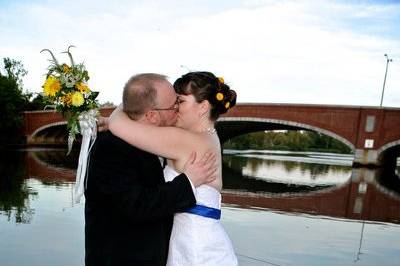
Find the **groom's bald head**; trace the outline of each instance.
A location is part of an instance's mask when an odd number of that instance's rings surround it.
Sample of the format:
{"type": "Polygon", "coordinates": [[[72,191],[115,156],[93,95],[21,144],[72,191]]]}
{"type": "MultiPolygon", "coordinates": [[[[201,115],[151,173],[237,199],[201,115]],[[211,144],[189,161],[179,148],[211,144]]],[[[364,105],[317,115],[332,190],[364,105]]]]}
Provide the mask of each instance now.
{"type": "Polygon", "coordinates": [[[140,118],[145,112],[152,108],[156,107],[157,85],[163,82],[169,82],[166,76],[164,75],[153,73],[143,73],[141,74],[137,74],[131,77],[127,82],[124,87],[123,94],[123,110],[131,119],[136,120],[140,118]]]}

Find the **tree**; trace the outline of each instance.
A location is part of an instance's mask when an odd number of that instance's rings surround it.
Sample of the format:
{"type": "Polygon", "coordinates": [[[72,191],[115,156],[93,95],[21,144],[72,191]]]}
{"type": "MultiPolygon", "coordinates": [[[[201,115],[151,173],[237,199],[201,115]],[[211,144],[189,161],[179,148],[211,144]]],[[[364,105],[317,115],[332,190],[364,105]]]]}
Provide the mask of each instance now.
{"type": "Polygon", "coordinates": [[[256,132],[238,136],[230,140],[224,144],[224,148],[229,149],[267,149],[276,150],[299,151],[321,151],[328,152],[351,153],[351,149],[341,142],[330,137],[316,132],[308,131],[299,131],[290,130],[286,131],[278,131],[256,132]]]}
{"type": "Polygon", "coordinates": [[[3,58],[4,70],[0,72],[0,142],[3,142],[16,139],[19,134],[22,121],[21,112],[26,109],[29,102],[29,95],[22,92],[22,79],[27,73],[21,62],[8,58],[3,58]]]}
{"type": "Polygon", "coordinates": [[[7,58],[3,58],[4,68],[6,72],[7,77],[12,80],[18,85],[18,89],[22,91],[23,85],[22,78],[27,75],[28,72],[25,70],[23,64],[19,61],[13,59],[7,58]]]}

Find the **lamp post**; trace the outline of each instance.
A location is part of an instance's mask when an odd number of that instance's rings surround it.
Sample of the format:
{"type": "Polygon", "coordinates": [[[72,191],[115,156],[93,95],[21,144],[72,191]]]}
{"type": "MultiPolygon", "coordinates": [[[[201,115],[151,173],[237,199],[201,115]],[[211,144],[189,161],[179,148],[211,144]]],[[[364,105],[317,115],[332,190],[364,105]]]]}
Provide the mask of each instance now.
{"type": "Polygon", "coordinates": [[[389,58],[387,54],[384,54],[384,55],[386,58],[386,69],[384,79],[382,93],[380,105],[381,108],[382,106],[384,94],[385,85],[386,81],[387,74],[389,62],[392,62],[393,60],[389,58]]]}

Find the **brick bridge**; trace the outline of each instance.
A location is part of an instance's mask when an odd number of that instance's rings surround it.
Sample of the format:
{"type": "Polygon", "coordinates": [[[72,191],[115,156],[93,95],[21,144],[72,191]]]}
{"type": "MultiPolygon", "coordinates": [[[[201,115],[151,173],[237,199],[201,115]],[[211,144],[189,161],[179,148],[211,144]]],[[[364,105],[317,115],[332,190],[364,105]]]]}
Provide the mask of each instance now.
{"type": "MultiPolygon", "coordinates": [[[[282,194],[270,193],[252,193],[235,190],[223,190],[223,204],[230,206],[237,206],[241,208],[265,208],[278,211],[293,212],[322,215],[333,217],[364,220],[400,223],[400,194],[388,190],[382,186],[377,181],[378,171],[361,168],[354,168],[351,177],[348,182],[339,186],[324,190],[305,193],[286,193],[282,194]],[[386,206],[382,209],[378,206],[386,206]]],[[[71,182],[75,182],[75,170],[50,164],[39,157],[36,152],[28,152],[26,158],[27,172],[26,170],[27,178],[35,178],[44,181],[71,182]]],[[[55,159],[50,157],[50,161],[55,159]]],[[[62,160],[61,156],[58,160],[62,160]]]]}
{"type": "MultiPolygon", "coordinates": [[[[355,155],[354,161],[355,165],[387,166],[394,169],[396,160],[400,153],[400,108],[359,107],[351,106],[308,105],[298,104],[250,104],[239,104],[229,112],[218,120],[217,129],[222,142],[239,135],[252,132],[268,130],[288,129],[297,130],[308,130],[318,132],[332,137],[342,142],[351,148],[355,155]]],[[[56,144],[66,143],[65,122],[59,114],[51,111],[24,112],[24,132],[28,144],[56,144]]],[[[108,116],[113,109],[109,108],[100,110],[103,116],[108,116]]]]}

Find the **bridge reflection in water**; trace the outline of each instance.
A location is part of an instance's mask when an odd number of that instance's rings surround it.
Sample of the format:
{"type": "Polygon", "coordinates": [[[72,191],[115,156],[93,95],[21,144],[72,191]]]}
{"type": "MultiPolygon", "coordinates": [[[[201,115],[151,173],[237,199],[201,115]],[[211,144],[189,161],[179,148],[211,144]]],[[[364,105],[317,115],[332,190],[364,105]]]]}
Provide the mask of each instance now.
{"type": "MultiPolygon", "coordinates": [[[[390,189],[385,185],[400,188],[399,179],[394,173],[386,173],[379,170],[372,170],[364,168],[351,168],[348,180],[341,184],[335,185],[309,187],[305,186],[288,186],[286,191],[281,187],[277,190],[274,186],[282,186],[282,184],[274,184],[259,180],[249,180],[242,182],[237,180],[244,180],[240,173],[234,171],[224,166],[224,179],[223,204],[245,208],[260,208],[278,211],[301,213],[351,219],[386,222],[400,223],[400,193],[390,189]]],[[[27,167],[26,178],[32,177],[44,181],[73,183],[75,179],[76,156],[72,155],[69,160],[65,159],[65,150],[51,151],[27,151],[26,158],[27,167]]]]}

